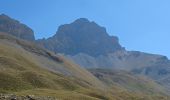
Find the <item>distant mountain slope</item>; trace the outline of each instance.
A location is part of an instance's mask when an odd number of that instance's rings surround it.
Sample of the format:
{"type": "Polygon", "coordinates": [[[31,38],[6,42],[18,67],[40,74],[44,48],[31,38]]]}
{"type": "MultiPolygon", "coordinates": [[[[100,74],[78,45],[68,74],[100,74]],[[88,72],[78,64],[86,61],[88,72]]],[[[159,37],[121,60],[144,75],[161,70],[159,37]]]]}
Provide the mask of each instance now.
{"type": "Polygon", "coordinates": [[[157,63],[163,61],[168,61],[168,60],[165,56],[150,54],[137,51],[131,51],[122,50],[111,53],[107,53],[109,54],[102,55],[95,57],[88,55],[84,53],[82,53],[72,56],[68,55],[64,55],[71,59],[72,60],[76,62],[80,65],[86,68],[102,68],[117,69],[128,70],[128,71],[135,68],[139,68],[149,66],[155,65],[157,63]]]}
{"type": "Polygon", "coordinates": [[[19,38],[31,41],[34,41],[35,40],[34,35],[34,33],[32,29],[31,29],[27,26],[23,24],[18,21],[11,18],[4,14],[1,14],[0,17],[0,32],[5,32],[9,34],[13,35],[19,38]]]}
{"type": "Polygon", "coordinates": [[[147,76],[153,79],[157,82],[163,86],[165,86],[169,91],[170,89],[170,61],[168,60],[160,60],[160,61],[156,63],[153,65],[145,67],[139,68],[134,68],[132,71],[133,73],[147,76]]]}
{"type": "Polygon", "coordinates": [[[161,86],[161,85],[156,84],[154,81],[146,77],[137,75],[134,74],[126,71],[121,70],[117,70],[101,69],[89,69],[90,72],[94,75],[100,80],[107,85],[111,87],[115,86],[119,87],[123,87],[125,90],[133,92],[139,92],[139,94],[142,90],[142,92],[148,94],[152,94],[154,92],[159,93],[157,94],[162,93],[167,93],[161,86]]]}

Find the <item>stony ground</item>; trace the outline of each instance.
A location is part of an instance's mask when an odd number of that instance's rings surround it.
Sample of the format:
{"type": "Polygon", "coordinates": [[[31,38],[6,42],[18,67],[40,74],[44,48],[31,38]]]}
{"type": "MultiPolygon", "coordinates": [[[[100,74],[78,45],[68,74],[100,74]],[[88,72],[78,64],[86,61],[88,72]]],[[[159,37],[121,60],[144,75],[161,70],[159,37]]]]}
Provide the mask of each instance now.
{"type": "Polygon", "coordinates": [[[59,100],[53,97],[40,97],[32,95],[21,96],[17,96],[13,94],[0,94],[0,100],[59,100]]]}

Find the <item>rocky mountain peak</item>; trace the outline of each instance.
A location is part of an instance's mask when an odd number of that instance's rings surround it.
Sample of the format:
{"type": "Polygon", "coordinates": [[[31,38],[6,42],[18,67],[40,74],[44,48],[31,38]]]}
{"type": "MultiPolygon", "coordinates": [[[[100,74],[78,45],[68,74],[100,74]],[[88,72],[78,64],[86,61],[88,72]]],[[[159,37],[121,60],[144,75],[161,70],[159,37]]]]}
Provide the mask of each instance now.
{"type": "Polygon", "coordinates": [[[90,36],[94,36],[98,35],[101,36],[101,35],[105,37],[108,36],[108,35],[105,28],[100,26],[94,22],[92,22],[85,18],[80,18],[78,19],[73,22],[69,24],[66,24],[62,25],[59,27],[56,35],[79,35],[83,36],[86,35],[90,36]]]}
{"type": "Polygon", "coordinates": [[[80,18],[69,24],[61,25],[58,29],[58,30],[54,36],[44,41],[38,41],[42,44],[46,46],[45,47],[51,50],[69,55],[75,55],[79,53],[84,53],[93,56],[105,55],[105,54],[114,52],[122,49],[121,45],[119,43],[118,38],[114,36],[110,36],[106,31],[106,30],[104,27],[100,26],[94,22],[92,22],[85,18],[80,18]]]}
{"type": "Polygon", "coordinates": [[[34,35],[34,33],[32,29],[16,20],[11,18],[8,16],[4,14],[1,14],[0,17],[0,32],[4,32],[10,34],[19,38],[31,41],[34,41],[35,40],[34,35]]]}

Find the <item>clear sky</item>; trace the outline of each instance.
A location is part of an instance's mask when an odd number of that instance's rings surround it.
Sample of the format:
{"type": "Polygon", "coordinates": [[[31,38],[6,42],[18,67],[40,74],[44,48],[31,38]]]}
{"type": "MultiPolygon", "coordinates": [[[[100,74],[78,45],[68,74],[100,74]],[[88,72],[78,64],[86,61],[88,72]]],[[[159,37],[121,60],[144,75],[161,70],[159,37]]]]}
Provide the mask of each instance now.
{"type": "Polygon", "coordinates": [[[75,20],[75,19],[84,17],[90,19],[88,20],[94,21],[100,25],[105,27],[110,35],[114,35],[119,37],[120,43],[128,50],[135,50],[152,53],[160,54],[168,56],[170,59],[170,44],[169,46],[170,40],[170,0],[0,0],[0,13],[4,13],[24,23],[33,29],[35,33],[36,38],[50,37],[50,36],[54,35],[57,30],[58,26],[62,24],[69,23],[75,20]]]}

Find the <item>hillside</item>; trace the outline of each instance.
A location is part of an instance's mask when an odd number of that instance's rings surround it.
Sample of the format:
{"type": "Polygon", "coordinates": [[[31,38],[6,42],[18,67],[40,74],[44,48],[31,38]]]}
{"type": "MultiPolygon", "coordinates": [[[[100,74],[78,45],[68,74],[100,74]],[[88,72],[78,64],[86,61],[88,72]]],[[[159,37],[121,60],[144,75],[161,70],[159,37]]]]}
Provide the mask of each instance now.
{"type": "Polygon", "coordinates": [[[30,93],[34,93],[34,91],[41,91],[41,89],[44,91],[37,93],[35,92],[35,94],[40,94],[41,96],[45,92],[48,96],[48,91],[54,91],[58,90],[58,92],[49,93],[49,96],[53,94],[59,97],[63,95],[58,95],[59,91],[63,92],[64,93],[71,93],[67,95],[72,95],[73,93],[73,98],[80,95],[81,97],[90,98],[89,96],[83,96],[83,94],[79,93],[73,92],[74,90],[78,92],[82,90],[87,90],[87,91],[94,88],[97,90],[103,87],[103,85],[92,75],[87,71],[74,64],[73,64],[61,57],[59,57],[48,51],[35,46],[34,44],[25,42],[26,41],[19,40],[10,36],[4,35],[2,32],[0,35],[0,92],[8,93],[15,92],[19,94],[23,94],[28,92],[30,93]],[[51,70],[53,71],[48,71],[51,70]]]}
{"type": "Polygon", "coordinates": [[[66,100],[69,98],[76,100],[81,100],[82,97],[86,100],[124,100],[125,98],[130,100],[132,99],[137,100],[141,98],[145,98],[148,100],[166,100],[166,97],[161,96],[163,92],[155,92],[151,95],[146,94],[141,91],[138,93],[128,91],[123,87],[118,87],[114,84],[111,89],[109,87],[99,80],[86,70],[70,62],[60,55],[56,55],[49,51],[35,45],[35,44],[18,39],[7,35],[3,33],[0,33],[0,90],[1,93],[14,93],[18,95],[25,95],[32,94],[42,96],[52,96],[66,100]],[[111,95],[114,93],[116,95],[111,95]]]}
{"type": "MultiPolygon", "coordinates": [[[[82,67],[87,68],[91,68],[114,69],[119,69],[133,72],[136,74],[140,74],[145,75],[153,79],[157,82],[166,87],[170,89],[169,81],[168,81],[170,77],[170,62],[167,58],[166,56],[145,53],[137,51],[128,51],[126,50],[120,45],[118,37],[109,35],[104,27],[100,26],[94,22],[89,21],[89,20],[84,18],[80,18],[69,24],[61,25],[55,35],[47,39],[37,40],[36,42],[40,45],[56,53],[61,53],[71,61],[74,62],[82,67]],[[156,78],[159,77],[159,79],[156,78]]],[[[0,15],[0,32],[4,32],[5,34],[9,34],[25,40],[33,41],[35,40],[34,35],[34,33],[32,29],[16,20],[11,18],[5,14],[1,14],[3,15],[0,15]]],[[[63,71],[62,68],[54,68],[53,65],[52,66],[48,66],[48,69],[52,70],[58,70],[63,71]]],[[[65,72],[65,74],[69,74],[71,73],[65,72]]],[[[45,64],[47,65],[49,64],[51,65],[52,63],[45,64]]],[[[43,65],[39,65],[43,67],[45,66],[43,65]]]]}

